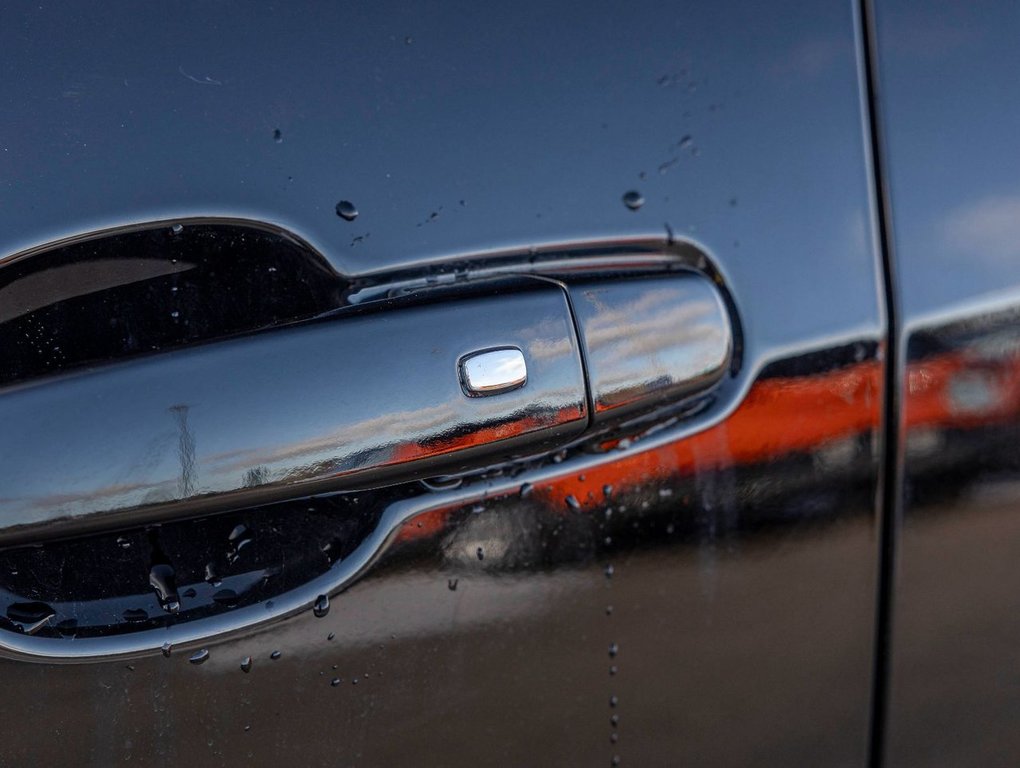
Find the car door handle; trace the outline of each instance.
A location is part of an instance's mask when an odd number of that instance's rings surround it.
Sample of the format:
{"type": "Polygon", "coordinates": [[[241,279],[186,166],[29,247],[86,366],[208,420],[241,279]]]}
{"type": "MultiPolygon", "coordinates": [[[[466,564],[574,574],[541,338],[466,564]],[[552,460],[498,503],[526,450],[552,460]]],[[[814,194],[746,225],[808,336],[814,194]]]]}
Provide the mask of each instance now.
{"type": "Polygon", "coordinates": [[[332,490],[370,487],[466,471],[474,467],[556,448],[594,425],[708,388],[724,373],[732,345],[726,312],[711,284],[698,275],[614,282],[584,282],[566,287],[533,279],[499,280],[474,296],[398,305],[182,350],[8,389],[0,395],[0,488],[0,542],[8,543],[160,521],[332,490]]]}
{"type": "MultiPolygon", "coordinates": [[[[631,425],[712,389],[729,371],[735,345],[729,310],[715,284],[702,274],[683,271],[624,278],[618,275],[570,279],[517,276],[489,279],[447,289],[429,289],[342,310],[311,321],[0,388],[0,546],[9,547],[89,534],[124,530],[342,490],[368,489],[463,473],[548,452],[631,425]]],[[[393,518],[385,516],[340,565],[256,611],[254,606],[235,608],[229,617],[185,610],[162,630],[117,626],[117,643],[107,648],[100,637],[79,638],[73,646],[59,637],[12,635],[0,622],[0,647],[25,655],[78,658],[159,648],[169,632],[181,642],[209,637],[272,618],[339,587],[371,562],[392,532],[393,518]]]]}
{"type": "Polygon", "coordinates": [[[587,425],[588,410],[579,348],[565,295],[559,287],[538,281],[493,285],[487,295],[419,305],[399,306],[186,349],[14,389],[0,396],[0,419],[5,425],[0,464],[5,499],[0,504],[0,540],[12,541],[146,523],[345,488],[370,487],[462,471],[476,464],[547,449],[579,434],[587,425]],[[492,359],[508,360],[511,353],[528,378],[500,387],[492,359]]]}

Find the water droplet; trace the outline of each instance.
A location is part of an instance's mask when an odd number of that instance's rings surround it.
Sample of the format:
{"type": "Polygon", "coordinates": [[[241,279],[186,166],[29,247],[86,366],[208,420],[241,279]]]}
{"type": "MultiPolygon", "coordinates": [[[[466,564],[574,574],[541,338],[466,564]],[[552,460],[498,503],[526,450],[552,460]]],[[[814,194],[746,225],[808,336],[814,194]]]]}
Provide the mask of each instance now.
{"type": "Polygon", "coordinates": [[[273,650],[275,651],[271,652],[270,657],[273,660],[277,660],[281,657],[282,653],[278,650],[273,650]]]}
{"type": "Polygon", "coordinates": [[[151,567],[149,575],[149,583],[155,592],[164,611],[171,613],[177,613],[180,607],[180,600],[177,590],[175,579],[175,572],[172,566],[166,563],[156,563],[151,567]]]}
{"type": "Polygon", "coordinates": [[[335,634],[334,632],[330,632],[327,636],[327,640],[332,642],[335,638],[335,634]]]}
{"type": "Polygon", "coordinates": [[[182,592],[181,596],[185,598],[195,598],[197,595],[197,591],[193,587],[189,587],[182,592]]]}
{"type": "Polygon", "coordinates": [[[18,625],[18,628],[26,634],[33,635],[49,622],[56,614],[52,607],[42,602],[29,602],[25,603],[14,603],[7,608],[7,617],[18,625]]]}
{"type": "Polygon", "coordinates": [[[606,499],[609,499],[612,494],[613,490],[613,486],[610,484],[605,484],[602,489],[603,494],[606,499]]]}
{"type": "Polygon", "coordinates": [[[76,633],[78,623],[77,619],[69,618],[61,621],[56,624],[55,627],[60,634],[65,637],[73,637],[76,633]]]}
{"type": "Polygon", "coordinates": [[[411,45],[413,42],[413,37],[409,35],[404,37],[404,41],[405,45],[411,45]]]}
{"type": "Polygon", "coordinates": [[[673,523],[669,523],[666,527],[666,533],[670,535],[674,533],[675,529],[675,525],[673,523]]]}
{"type": "Polygon", "coordinates": [[[612,758],[611,762],[611,766],[619,766],[620,764],[620,758],[618,755],[614,755],[612,758]]]}
{"type": "Polygon", "coordinates": [[[614,732],[613,731],[610,735],[610,742],[614,744],[618,742],[618,733],[614,732]]]}
{"type": "Polygon", "coordinates": [[[253,664],[253,660],[251,656],[246,656],[242,661],[240,665],[241,672],[248,673],[251,671],[253,664]]]}
{"type": "Polygon", "coordinates": [[[617,726],[619,722],[619,715],[615,714],[613,714],[610,719],[610,722],[613,727],[617,726]]]}
{"type": "Polygon", "coordinates": [[[217,603],[226,607],[232,607],[236,606],[240,598],[234,589],[224,588],[214,593],[212,599],[217,603]]]}
{"type": "Polygon", "coordinates": [[[248,531],[248,527],[244,524],[237,524],[228,535],[228,541],[232,542],[244,536],[248,531]]]}
{"type": "Polygon", "coordinates": [[[615,665],[611,665],[609,669],[609,673],[612,677],[616,675],[618,671],[618,667],[615,665]]]}
{"type": "Polygon", "coordinates": [[[609,701],[610,708],[614,708],[618,706],[618,697],[615,695],[611,695],[609,701]]]}
{"type": "Polygon", "coordinates": [[[128,622],[138,622],[147,620],[149,618],[146,610],[139,608],[130,608],[125,610],[122,614],[123,619],[128,622]]]}
{"type": "Polygon", "coordinates": [[[685,149],[690,148],[693,142],[693,139],[691,135],[687,134],[682,137],[678,143],[678,148],[685,149]]]}
{"type": "Polygon", "coordinates": [[[175,319],[179,318],[180,314],[178,310],[175,310],[171,311],[170,316],[175,319]]]}
{"type": "Polygon", "coordinates": [[[217,571],[215,564],[210,562],[205,565],[204,580],[214,587],[219,587],[221,583],[217,571]]]}
{"type": "Polygon", "coordinates": [[[251,725],[250,724],[246,724],[244,727],[244,731],[248,733],[251,729],[251,725]]]}
{"type": "Polygon", "coordinates": [[[208,660],[210,653],[208,650],[203,648],[193,653],[189,658],[189,662],[193,664],[201,664],[208,660]]]}
{"type": "Polygon", "coordinates": [[[131,546],[131,541],[123,536],[119,536],[116,540],[117,545],[124,549],[129,549],[131,546]]]}
{"type": "Polygon", "coordinates": [[[279,128],[273,130],[273,138],[276,143],[282,143],[283,139],[282,132],[279,128]]]}
{"type": "Polygon", "coordinates": [[[479,561],[483,560],[484,558],[484,551],[483,549],[481,546],[477,547],[476,554],[479,561]]]}
{"type": "Polygon", "coordinates": [[[519,494],[521,498],[526,498],[532,493],[533,489],[533,485],[530,483],[524,483],[520,488],[519,494]]]}
{"type": "Polygon", "coordinates": [[[669,488],[661,488],[657,491],[660,498],[665,498],[673,496],[673,490],[669,488]]]}
{"type": "Polygon", "coordinates": [[[330,683],[331,687],[336,687],[340,685],[342,681],[342,679],[338,677],[333,677],[330,683]]]}
{"type": "Polygon", "coordinates": [[[612,578],[615,572],[614,565],[610,564],[605,567],[605,576],[608,578],[612,578]]]}
{"type": "Polygon", "coordinates": [[[463,483],[463,478],[443,476],[419,481],[424,487],[431,491],[436,492],[460,487],[463,483]]]}
{"type": "Polygon", "coordinates": [[[169,658],[172,652],[173,645],[168,641],[163,643],[160,650],[162,654],[165,658],[169,658]]]}
{"type": "Polygon", "coordinates": [[[482,504],[476,504],[472,506],[471,512],[474,514],[480,514],[485,511],[485,506],[482,504]]]}
{"type": "Polygon", "coordinates": [[[231,547],[226,554],[226,558],[229,564],[233,564],[239,559],[241,551],[250,544],[252,543],[253,539],[249,538],[244,538],[231,545],[231,547]]]}
{"type": "Polygon", "coordinates": [[[178,236],[182,233],[184,228],[182,224],[176,223],[171,226],[170,230],[172,235],[178,236]]]}
{"type": "Polygon", "coordinates": [[[612,658],[616,657],[619,651],[617,643],[610,643],[608,650],[609,656],[612,658]]]}
{"type": "Polygon", "coordinates": [[[49,614],[34,622],[30,623],[19,624],[18,626],[23,633],[29,635],[34,635],[40,631],[43,627],[48,625],[55,614],[49,614]]]}
{"type": "Polygon", "coordinates": [[[448,580],[448,589],[451,591],[456,591],[458,584],[458,579],[454,578],[448,580]]]}
{"type": "Polygon", "coordinates": [[[622,199],[625,206],[631,210],[637,210],[643,205],[645,201],[642,195],[638,192],[634,190],[630,190],[624,194],[622,199]]]}
{"type": "Polygon", "coordinates": [[[612,544],[612,537],[607,535],[604,539],[604,543],[607,547],[608,546],[612,544]]]}
{"type": "Polygon", "coordinates": [[[330,608],[329,597],[323,593],[317,597],[313,606],[313,612],[314,616],[320,618],[325,617],[328,613],[330,608]]]}
{"type": "Polygon", "coordinates": [[[614,611],[614,607],[611,605],[607,605],[605,612],[607,616],[612,615],[614,611]]]}
{"type": "Polygon", "coordinates": [[[352,683],[353,685],[357,685],[359,681],[359,679],[355,677],[355,678],[352,679],[352,683]]]}
{"type": "Polygon", "coordinates": [[[337,215],[347,221],[352,221],[358,217],[359,213],[357,209],[352,202],[346,200],[342,200],[336,204],[336,211],[337,215]]]}
{"type": "Polygon", "coordinates": [[[571,494],[567,496],[565,500],[568,507],[573,510],[578,510],[581,508],[581,504],[575,496],[571,494]]]}

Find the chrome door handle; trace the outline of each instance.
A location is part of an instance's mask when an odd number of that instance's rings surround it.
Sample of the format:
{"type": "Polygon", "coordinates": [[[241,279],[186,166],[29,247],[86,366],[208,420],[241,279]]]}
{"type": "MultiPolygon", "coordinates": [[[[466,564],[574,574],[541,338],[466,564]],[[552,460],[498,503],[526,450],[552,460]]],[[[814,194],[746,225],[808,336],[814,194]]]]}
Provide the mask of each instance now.
{"type": "Polygon", "coordinates": [[[733,348],[727,311],[713,285],[701,275],[682,274],[629,280],[582,282],[563,287],[537,280],[496,281],[480,296],[389,308],[209,344],[0,390],[0,489],[0,543],[6,544],[189,516],[326,491],[374,486],[464,471],[478,465],[551,449],[589,428],[709,389],[724,375],[733,348]]]}
{"type": "Polygon", "coordinates": [[[0,420],[5,426],[0,442],[0,541],[5,543],[153,522],[333,490],[366,487],[424,478],[550,448],[583,432],[588,414],[580,353],[565,295],[559,287],[538,281],[516,281],[513,286],[497,284],[498,294],[371,312],[186,349],[11,389],[0,396],[0,420]],[[528,368],[527,384],[498,388],[480,350],[511,347],[528,368]],[[484,393],[487,397],[468,397],[461,387],[459,371],[466,360],[484,393]]]}
{"type": "MultiPolygon", "coordinates": [[[[729,310],[714,282],[699,273],[678,271],[630,277],[615,272],[601,278],[498,277],[449,290],[429,288],[397,299],[377,300],[289,326],[0,388],[0,547],[15,547],[57,537],[124,530],[335,491],[372,488],[449,474],[455,475],[551,451],[582,439],[600,441],[622,424],[624,430],[713,389],[729,372],[735,344],[729,310]]],[[[388,512],[352,543],[353,550],[316,577],[291,586],[262,605],[244,605],[215,613],[181,604],[161,629],[131,623],[83,627],[84,636],[67,639],[45,622],[20,623],[14,607],[37,604],[0,589],[4,600],[14,600],[0,624],[0,649],[28,657],[78,659],[156,649],[165,644],[205,639],[285,615],[337,590],[370,566],[401,518],[388,512]]],[[[107,615],[101,605],[91,605],[88,616],[107,615]]]]}

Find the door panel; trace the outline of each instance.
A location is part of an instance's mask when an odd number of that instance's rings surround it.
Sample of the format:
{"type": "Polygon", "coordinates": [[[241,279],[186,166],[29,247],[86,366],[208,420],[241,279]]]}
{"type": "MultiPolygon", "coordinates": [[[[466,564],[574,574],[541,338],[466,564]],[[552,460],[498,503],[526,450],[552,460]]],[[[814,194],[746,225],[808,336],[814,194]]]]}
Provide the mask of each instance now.
{"type": "Polygon", "coordinates": [[[888,176],[902,312],[904,485],[894,588],[888,763],[894,765],[1015,765],[1020,757],[1020,741],[1015,724],[1020,713],[1020,691],[1014,656],[1020,637],[1015,589],[1020,535],[1018,516],[1017,312],[1020,307],[1019,162],[1014,139],[1020,115],[1014,96],[1020,12],[1009,3],[929,4],[890,0],[877,3],[882,102],[887,136],[888,176]]]}
{"type": "MultiPolygon", "coordinates": [[[[665,398],[653,416],[606,416],[604,431],[557,449],[433,478],[294,499],[146,529],[139,526],[1,551],[3,588],[92,589],[95,600],[148,594],[154,552],[192,575],[198,602],[274,565],[257,558],[293,556],[292,574],[345,566],[366,534],[379,546],[332,592],[328,612],[305,600],[259,628],[91,663],[0,659],[5,688],[0,715],[19,724],[2,745],[7,762],[255,764],[610,764],[863,764],[867,742],[877,567],[875,514],[883,334],[853,6],[845,2],[724,3],[662,11],[661,5],[445,6],[424,12],[384,4],[344,9],[295,4],[273,10],[234,5],[128,10],[101,19],[32,8],[4,29],[2,96],[11,125],[0,156],[3,271],[37,255],[41,246],[110,228],[162,221],[169,231],[228,219],[286,233],[330,278],[245,332],[269,338],[275,324],[307,321],[310,307],[341,309],[362,300],[509,272],[569,282],[604,277],[605,258],[624,271],[688,270],[712,280],[735,320],[733,362],[710,396],[690,402],[685,390],[644,383],[665,398]],[[242,553],[230,536],[241,524],[256,541],[242,553]],[[220,572],[199,573],[208,556],[220,572]]],[[[196,314],[257,278],[228,268],[244,248],[201,261],[204,285],[176,311],[196,314]]],[[[167,333],[149,361],[214,338],[167,333]]],[[[258,281],[262,294],[295,291],[258,281]]],[[[193,451],[215,436],[197,432],[193,451]]],[[[27,378],[7,391],[42,386],[27,378]]],[[[42,365],[31,376],[60,374],[42,365]]]]}

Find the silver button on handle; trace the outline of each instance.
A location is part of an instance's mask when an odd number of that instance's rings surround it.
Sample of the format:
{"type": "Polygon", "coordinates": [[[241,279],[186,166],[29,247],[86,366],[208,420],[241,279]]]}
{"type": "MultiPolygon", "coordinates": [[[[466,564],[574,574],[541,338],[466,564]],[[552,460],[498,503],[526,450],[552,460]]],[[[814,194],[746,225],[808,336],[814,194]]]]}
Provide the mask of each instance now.
{"type": "Polygon", "coordinates": [[[527,368],[525,359],[521,350],[515,347],[509,347],[475,352],[462,357],[459,364],[461,381],[465,392],[471,396],[488,396],[502,393],[522,387],[527,382],[527,368]]]}

